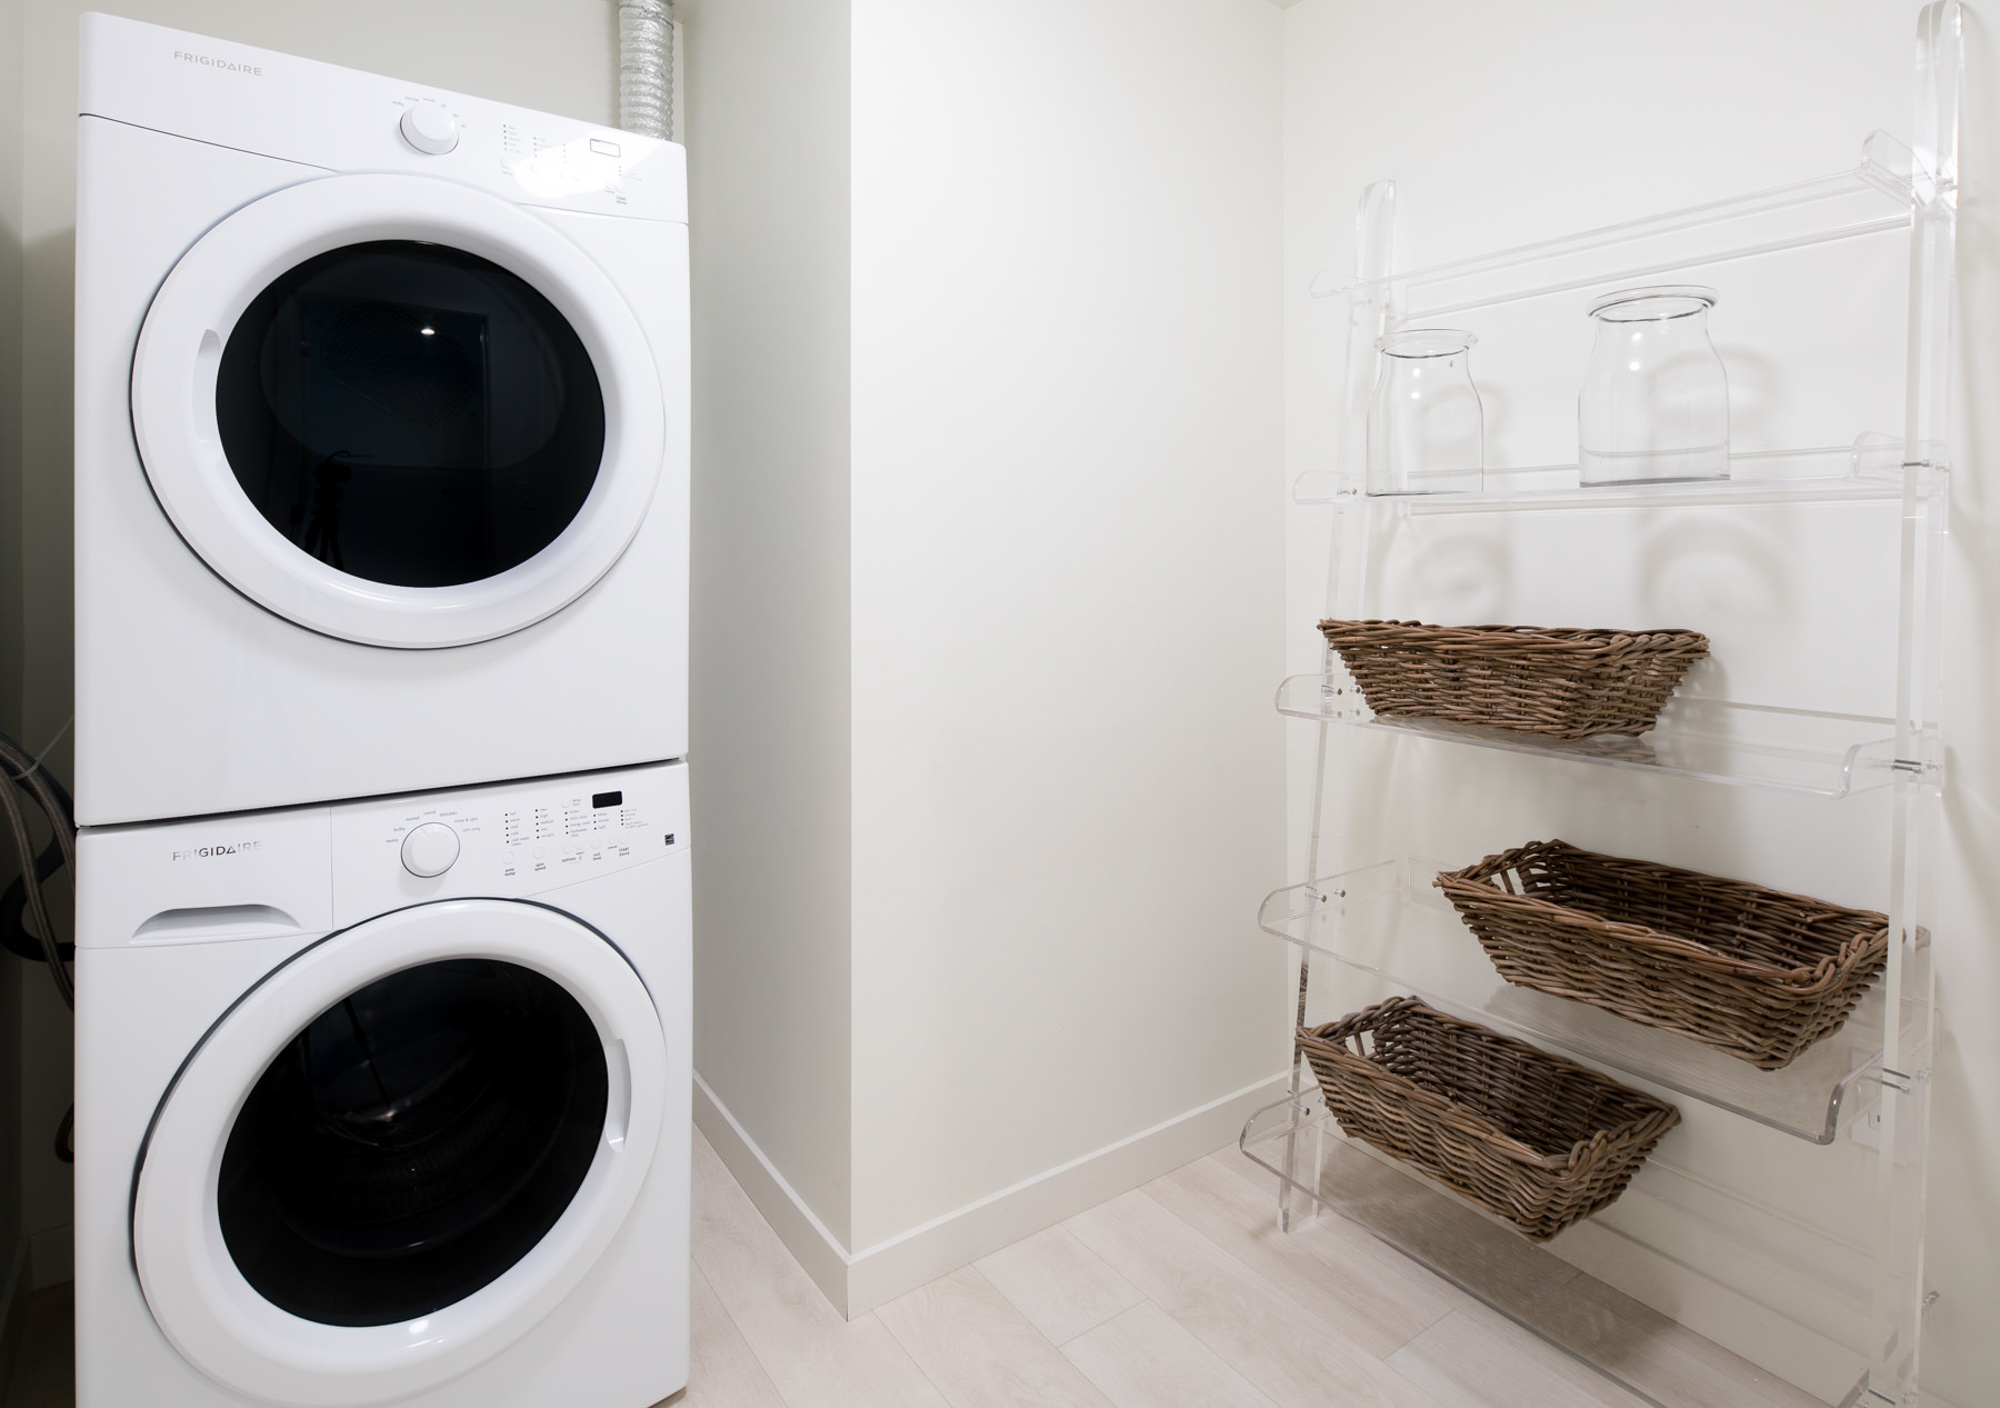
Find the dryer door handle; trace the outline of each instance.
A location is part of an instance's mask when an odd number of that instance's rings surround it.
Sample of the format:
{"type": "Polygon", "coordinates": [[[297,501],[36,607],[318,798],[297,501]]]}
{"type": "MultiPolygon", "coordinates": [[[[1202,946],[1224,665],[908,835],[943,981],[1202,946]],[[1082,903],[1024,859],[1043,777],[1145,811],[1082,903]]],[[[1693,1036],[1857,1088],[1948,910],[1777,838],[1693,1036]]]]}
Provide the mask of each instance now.
{"type": "Polygon", "coordinates": [[[197,440],[207,444],[219,444],[220,435],[216,400],[223,347],[219,334],[212,329],[203,331],[192,366],[192,384],[190,389],[194,428],[197,440]]]}

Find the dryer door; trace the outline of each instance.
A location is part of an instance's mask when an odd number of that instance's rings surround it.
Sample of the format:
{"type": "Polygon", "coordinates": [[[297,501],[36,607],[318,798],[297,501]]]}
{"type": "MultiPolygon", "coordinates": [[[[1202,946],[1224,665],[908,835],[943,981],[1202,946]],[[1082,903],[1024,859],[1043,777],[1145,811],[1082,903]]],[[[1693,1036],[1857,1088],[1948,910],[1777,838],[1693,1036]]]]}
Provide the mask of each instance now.
{"type": "Polygon", "coordinates": [[[356,1405],[396,1399],[444,1383],[512,1343],[572,1291],[622,1226],[646,1178],[660,1133],[668,1070],[661,1023],[647,988],[622,954],[599,933],[556,911],[526,902],[458,899],[401,910],[327,937],[271,973],[217,1021],[182,1067],[156,1113],[135,1174],[131,1234],[138,1277],[155,1320],[185,1358],[224,1386],[254,1399],[296,1405],[356,1405]]]}
{"type": "Polygon", "coordinates": [[[258,199],[219,222],[187,251],[154,296],[137,341],[130,389],[137,446],[156,497],[185,541],[225,580],[262,606],[314,631],[372,645],[439,648],[503,636],[552,614],[589,589],[631,542],[651,502],[664,444],[660,378],[642,327],[607,274],[577,245],[529,211],[473,187],[411,174],[359,174],[311,180],[258,199]]]}

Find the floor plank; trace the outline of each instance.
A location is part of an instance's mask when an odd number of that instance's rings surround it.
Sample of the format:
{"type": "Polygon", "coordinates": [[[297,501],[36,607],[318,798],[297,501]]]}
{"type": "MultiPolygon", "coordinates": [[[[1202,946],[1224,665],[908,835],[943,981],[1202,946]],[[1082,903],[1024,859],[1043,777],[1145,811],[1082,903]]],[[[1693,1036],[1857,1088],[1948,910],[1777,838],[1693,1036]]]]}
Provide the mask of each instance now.
{"type": "Polygon", "coordinates": [[[1059,1224],[974,1263],[985,1277],[1051,1342],[1060,1345],[1139,1303],[1145,1297],[1059,1224]]]}
{"type": "Polygon", "coordinates": [[[691,1268],[691,1367],[689,1383],[684,1393],[669,1402],[676,1408],[789,1408],[698,1266],[691,1268]]]}
{"type": "Polygon", "coordinates": [[[697,1134],[694,1155],[694,1259],[774,1385],[792,1408],[949,1408],[941,1394],[873,1313],[845,1322],[780,1242],[704,1139],[697,1134]]]}
{"type": "Polygon", "coordinates": [[[1204,1159],[1146,1186],[1145,1193],[1324,1323],[1336,1325],[1362,1349],[1384,1359],[1450,1312],[1455,1304],[1434,1279],[1404,1260],[1401,1267],[1388,1267],[1316,1223],[1289,1234],[1278,1230],[1268,1197],[1204,1159]]]}
{"type": "Polygon", "coordinates": [[[1443,1408],[1646,1408],[1643,1402],[1564,1354],[1484,1308],[1455,1311],[1389,1358],[1390,1366],[1422,1388],[1443,1408]]]}
{"type": "Polygon", "coordinates": [[[1438,1408],[1428,1396],[1345,1336],[1341,1328],[1303,1309],[1142,1192],[1133,1191],[1071,1219],[1067,1225],[1086,1244],[1166,1312],[1282,1408],[1321,1408],[1331,1401],[1355,1408],[1438,1408]]]}
{"type": "Polygon", "coordinates": [[[954,1408],[1113,1408],[1109,1401],[1020,1311],[974,1267],[966,1267],[879,1307],[875,1312],[954,1408]]]}
{"type": "Polygon", "coordinates": [[[1066,1343],[1061,1352],[1077,1365],[1117,1408],[1275,1408],[1270,1400],[1173,1319],[1151,1303],[1143,1303],[1066,1343]]]}
{"type": "Polygon", "coordinates": [[[1617,1344],[1604,1346],[1607,1358],[1636,1385],[1656,1397],[1690,1408],[1826,1408],[1822,1401],[1593,1277],[1581,1276],[1577,1286],[1579,1296],[1600,1303],[1626,1327],[1617,1344]]]}

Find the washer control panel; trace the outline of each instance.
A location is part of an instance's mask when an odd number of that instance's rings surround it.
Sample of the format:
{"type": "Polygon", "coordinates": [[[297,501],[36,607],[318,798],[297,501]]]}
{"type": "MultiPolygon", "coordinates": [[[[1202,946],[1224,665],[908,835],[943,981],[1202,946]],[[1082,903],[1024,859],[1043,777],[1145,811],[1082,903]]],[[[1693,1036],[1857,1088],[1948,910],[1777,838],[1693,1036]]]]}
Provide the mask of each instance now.
{"type": "MultiPolygon", "coordinates": [[[[611,773],[340,805],[331,808],[338,906],[354,903],[369,913],[401,903],[463,895],[525,897],[656,860],[688,846],[686,766],[663,764],[611,773]]],[[[336,923],[352,922],[352,916],[336,915],[336,923]]]]}

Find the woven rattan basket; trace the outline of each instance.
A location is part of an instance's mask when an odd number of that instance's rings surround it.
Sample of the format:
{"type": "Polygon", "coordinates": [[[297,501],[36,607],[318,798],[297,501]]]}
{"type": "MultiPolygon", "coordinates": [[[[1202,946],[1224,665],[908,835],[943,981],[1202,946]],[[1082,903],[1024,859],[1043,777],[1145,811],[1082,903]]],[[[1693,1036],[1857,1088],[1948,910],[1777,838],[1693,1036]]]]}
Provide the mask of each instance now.
{"type": "Polygon", "coordinates": [[[1683,1034],[1767,1070],[1778,1069],[1841,1026],[1884,965],[1888,940],[1887,917],[1673,867],[1601,855],[1552,840],[1509,850],[1460,871],[1439,873],[1437,881],[1503,976],[1515,984],[1597,1006],[1632,1020],[1683,1034]]]}
{"type": "Polygon", "coordinates": [[[1311,1063],[1330,1111],[1345,1132],[1413,1165],[1541,1242],[1615,1201],[1659,1138],[1680,1120],[1675,1108],[1519,1041],[1438,1012],[1414,997],[1401,997],[1297,1034],[1298,1045],[1311,1063]]]}
{"type": "Polygon", "coordinates": [[[1649,730],[1687,669],[1708,654],[1708,638],[1693,631],[1665,630],[1645,632],[1505,626],[1441,627],[1406,621],[1325,621],[1318,627],[1340,655],[1376,715],[1429,718],[1574,740],[1604,735],[1637,735],[1649,730]]]}

